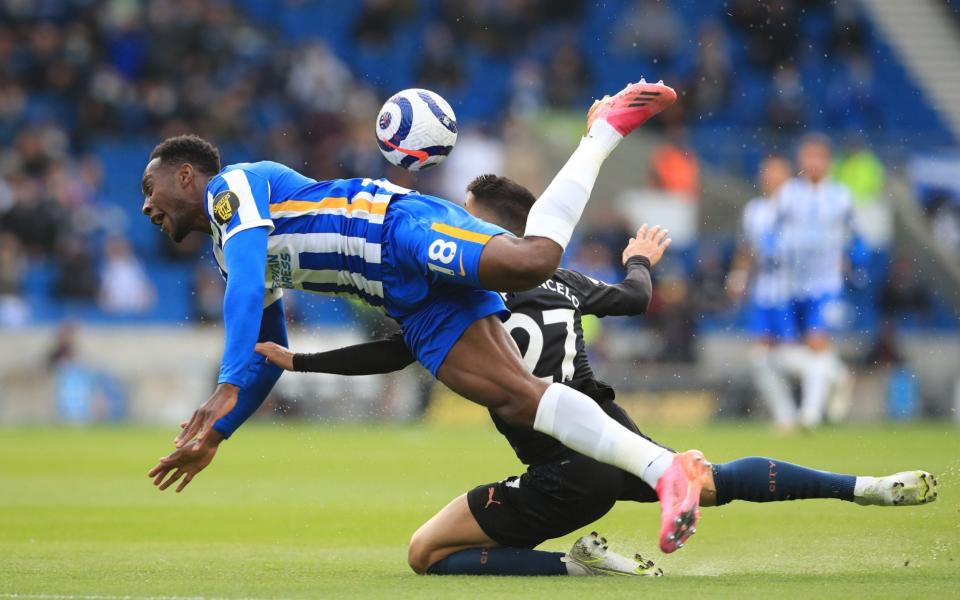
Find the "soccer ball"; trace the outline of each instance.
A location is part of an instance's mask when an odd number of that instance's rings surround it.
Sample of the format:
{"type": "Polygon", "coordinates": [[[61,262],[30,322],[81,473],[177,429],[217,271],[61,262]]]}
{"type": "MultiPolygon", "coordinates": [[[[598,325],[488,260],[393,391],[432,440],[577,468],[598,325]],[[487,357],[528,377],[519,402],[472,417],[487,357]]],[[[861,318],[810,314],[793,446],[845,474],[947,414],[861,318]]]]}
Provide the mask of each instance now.
{"type": "Polygon", "coordinates": [[[428,90],[412,88],[398,92],[386,101],[378,115],[376,125],[377,141],[383,155],[390,163],[412,171],[423,170],[441,163],[452,150],[457,138],[458,131],[455,116],[451,107],[441,96],[428,90]]]}

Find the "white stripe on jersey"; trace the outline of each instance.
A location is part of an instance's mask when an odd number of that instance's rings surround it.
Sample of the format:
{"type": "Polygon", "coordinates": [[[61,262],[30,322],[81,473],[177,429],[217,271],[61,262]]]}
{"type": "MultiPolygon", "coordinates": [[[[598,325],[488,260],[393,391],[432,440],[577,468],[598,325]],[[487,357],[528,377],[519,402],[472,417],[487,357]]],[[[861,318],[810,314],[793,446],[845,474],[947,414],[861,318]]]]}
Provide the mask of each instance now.
{"type": "Polygon", "coordinates": [[[795,178],[786,183],[778,194],[778,219],[788,257],[792,295],[797,298],[810,298],[840,294],[843,286],[843,267],[846,248],[851,233],[852,205],[849,190],[838,182],[828,180],[815,184],[800,178],[795,178]]]}
{"type": "Polygon", "coordinates": [[[304,269],[299,271],[300,278],[299,283],[334,284],[346,286],[351,286],[364,291],[370,295],[382,298],[384,297],[383,286],[382,282],[367,280],[363,275],[349,271],[329,270],[310,270],[304,269]]]}
{"type": "Polygon", "coordinates": [[[309,233],[307,234],[276,234],[268,237],[268,254],[278,254],[284,251],[294,256],[304,252],[323,253],[338,253],[342,255],[363,257],[366,263],[381,264],[381,245],[370,243],[364,238],[343,236],[336,233],[309,233]]]}
{"type": "Polygon", "coordinates": [[[745,240],[751,249],[754,260],[754,270],[751,288],[751,296],[756,304],[765,307],[775,307],[784,305],[790,299],[790,281],[780,233],[777,229],[777,207],[774,199],[756,198],[748,203],[744,210],[742,227],[745,240]]]}
{"type": "Polygon", "coordinates": [[[256,204],[246,173],[239,169],[222,173],[222,177],[230,190],[237,194],[239,201],[238,211],[241,224],[257,221],[262,219],[257,209],[256,204]]]}

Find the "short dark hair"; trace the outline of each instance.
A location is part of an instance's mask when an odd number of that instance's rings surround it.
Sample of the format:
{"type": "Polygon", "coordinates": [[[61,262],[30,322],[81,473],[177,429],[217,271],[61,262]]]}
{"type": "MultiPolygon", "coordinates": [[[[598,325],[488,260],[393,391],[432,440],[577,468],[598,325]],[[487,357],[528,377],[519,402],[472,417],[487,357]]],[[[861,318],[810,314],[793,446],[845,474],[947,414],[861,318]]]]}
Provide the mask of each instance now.
{"type": "Polygon", "coordinates": [[[189,163],[202,173],[209,175],[215,175],[220,172],[221,167],[219,151],[213,144],[195,135],[180,135],[168,138],[156,146],[150,154],[150,161],[159,157],[161,164],[174,163],[180,164],[189,163]]]}
{"type": "Polygon", "coordinates": [[[536,199],[534,195],[526,188],[508,178],[490,174],[485,174],[477,177],[467,186],[467,191],[473,194],[474,202],[479,204],[494,215],[497,224],[520,236],[526,226],[527,216],[536,199]]]}

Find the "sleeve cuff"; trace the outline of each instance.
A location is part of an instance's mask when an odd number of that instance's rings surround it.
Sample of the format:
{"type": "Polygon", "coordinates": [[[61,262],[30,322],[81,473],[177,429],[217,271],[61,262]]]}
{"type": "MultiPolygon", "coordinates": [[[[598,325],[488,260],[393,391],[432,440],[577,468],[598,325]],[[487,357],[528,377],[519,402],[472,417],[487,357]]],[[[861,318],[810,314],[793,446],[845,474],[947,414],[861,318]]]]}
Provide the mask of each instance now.
{"type": "Polygon", "coordinates": [[[644,267],[648,270],[652,269],[651,268],[651,264],[649,259],[646,256],[639,255],[633,256],[628,259],[625,265],[628,271],[632,270],[639,267],[644,267]]]}
{"type": "Polygon", "coordinates": [[[274,223],[270,220],[266,219],[260,219],[262,220],[253,221],[246,223],[242,223],[222,236],[222,243],[224,244],[232,237],[236,234],[242,231],[258,227],[267,227],[268,231],[268,234],[275,229],[274,223]]]}

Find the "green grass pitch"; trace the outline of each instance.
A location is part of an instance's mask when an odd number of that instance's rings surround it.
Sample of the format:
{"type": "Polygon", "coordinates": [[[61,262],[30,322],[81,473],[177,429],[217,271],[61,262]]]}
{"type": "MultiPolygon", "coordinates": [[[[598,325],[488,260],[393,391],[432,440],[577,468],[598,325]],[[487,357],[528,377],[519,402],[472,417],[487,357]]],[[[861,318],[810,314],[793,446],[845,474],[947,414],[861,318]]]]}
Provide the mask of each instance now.
{"type": "MultiPolygon", "coordinates": [[[[923,467],[941,477],[941,498],[933,505],[911,508],[867,508],[829,500],[758,505],[738,502],[723,508],[705,509],[698,535],[679,553],[667,557],[656,552],[657,506],[621,504],[595,526],[621,551],[641,551],[662,565],[667,575],[660,579],[417,577],[405,567],[405,545],[412,531],[450,498],[473,486],[517,473],[519,466],[505,442],[490,427],[386,426],[372,428],[274,425],[249,425],[222,446],[216,461],[181,494],[155,491],[144,474],[171,445],[174,429],[0,429],[0,598],[85,596],[90,598],[141,597],[384,597],[590,597],[646,594],[667,597],[939,598],[960,596],[960,507],[956,493],[960,467],[960,432],[947,424],[827,429],[812,436],[779,438],[760,425],[725,424],[701,430],[654,428],[649,433],[678,448],[699,447],[715,462],[747,455],[767,455],[832,470],[878,474],[923,467]]],[[[567,550],[575,536],[546,543],[546,549],[567,550]]]]}

